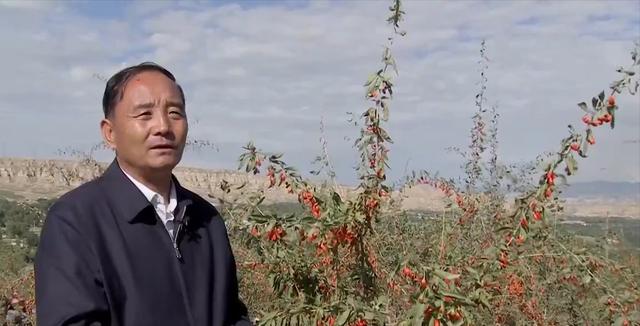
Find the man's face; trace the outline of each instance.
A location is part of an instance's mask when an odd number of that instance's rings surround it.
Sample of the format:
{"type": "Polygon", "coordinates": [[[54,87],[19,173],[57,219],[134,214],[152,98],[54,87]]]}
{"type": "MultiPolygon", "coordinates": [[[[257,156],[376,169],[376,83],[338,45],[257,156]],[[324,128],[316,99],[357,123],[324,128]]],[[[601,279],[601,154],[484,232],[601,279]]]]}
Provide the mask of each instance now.
{"type": "Polygon", "coordinates": [[[133,76],[125,86],[122,99],[117,103],[110,117],[102,121],[102,130],[106,141],[116,151],[118,159],[122,165],[141,174],[170,171],[180,162],[185,144],[188,130],[188,126],[185,108],[177,84],[162,74],[155,71],[146,71],[133,76]]]}

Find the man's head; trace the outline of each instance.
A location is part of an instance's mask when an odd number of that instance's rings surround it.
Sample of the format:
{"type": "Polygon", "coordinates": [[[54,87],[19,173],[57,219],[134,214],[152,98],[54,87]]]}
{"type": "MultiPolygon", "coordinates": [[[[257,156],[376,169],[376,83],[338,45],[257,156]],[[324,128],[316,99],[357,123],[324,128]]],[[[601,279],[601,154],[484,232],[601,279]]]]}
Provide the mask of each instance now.
{"type": "Polygon", "coordinates": [[[108,146],[115,150],[118,161],[122,167],[140,176],[151,176],[168,173],[180,162],[184,148],[188,130],[184,93],[171,73],[159,65],[147,62],[123,69],[108,80],[103,97],[104,118],[101,122],[101,129],[103,137],[108,146]]]}

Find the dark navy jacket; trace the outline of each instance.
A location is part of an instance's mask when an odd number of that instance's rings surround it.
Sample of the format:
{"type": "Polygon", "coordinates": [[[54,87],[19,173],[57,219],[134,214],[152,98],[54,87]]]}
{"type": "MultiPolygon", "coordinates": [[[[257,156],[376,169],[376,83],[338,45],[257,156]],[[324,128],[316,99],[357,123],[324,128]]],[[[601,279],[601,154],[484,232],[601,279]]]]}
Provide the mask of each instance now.
{"type": "Polygon", "coordinates": [[[67,325],[186,326],[215,325],[249,325],[246,307],[239,299],[235,263],[224,223],[215,208],[203,198],[180,186],[174,177],[179,210],[186,206],[184,217],[178,228],[175,245],[153,207],[136,186],[131,182],[114,161],[100,178],[85,184],[62,196],[51,208],[45,221],[35,262],[37,326],[67,325]]]}

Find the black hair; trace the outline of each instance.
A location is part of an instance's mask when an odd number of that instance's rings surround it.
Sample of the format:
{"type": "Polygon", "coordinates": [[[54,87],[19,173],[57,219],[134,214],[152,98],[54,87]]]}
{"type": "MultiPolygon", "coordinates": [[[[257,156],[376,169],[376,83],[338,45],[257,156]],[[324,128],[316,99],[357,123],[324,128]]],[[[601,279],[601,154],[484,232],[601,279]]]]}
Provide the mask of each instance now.
{"type": "Polygon", "coordinates": [[[176,79],[173,74],[163,67],[153,62],[143,62],[143,63],[125,68],[116,73],[107,81],[102,101],[104,115],[106,119],[112,116],[115,107],[122,98],[124,94],[124,90],[129,80],[136,75],[145,71],[156,71],[161,73],[174,82],[175,82],[179,90],[183,104],[186,104],[184,93],[180,85],[176,81],[176,79]]]}

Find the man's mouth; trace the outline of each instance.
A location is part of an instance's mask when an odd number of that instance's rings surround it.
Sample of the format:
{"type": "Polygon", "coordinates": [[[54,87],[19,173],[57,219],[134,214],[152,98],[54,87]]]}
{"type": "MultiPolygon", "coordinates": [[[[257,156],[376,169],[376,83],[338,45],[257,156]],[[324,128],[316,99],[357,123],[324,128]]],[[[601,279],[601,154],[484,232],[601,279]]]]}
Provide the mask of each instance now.
{"type": "Polygon", "coordinates": [[[174,146],[173,146],[169,144],[161,144],[159,145],[155,145],[150,148],[151,149],[174,149],[174,146]]]}

